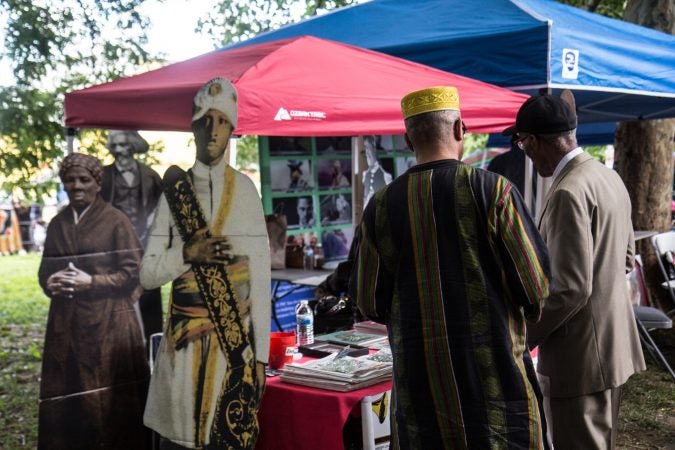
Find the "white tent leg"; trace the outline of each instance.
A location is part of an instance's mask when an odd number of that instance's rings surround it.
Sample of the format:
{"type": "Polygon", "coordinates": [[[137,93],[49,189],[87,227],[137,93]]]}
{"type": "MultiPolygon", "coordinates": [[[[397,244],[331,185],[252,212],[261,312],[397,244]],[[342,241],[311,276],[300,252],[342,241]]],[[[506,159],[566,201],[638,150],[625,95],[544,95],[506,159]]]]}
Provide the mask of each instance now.
{"type": "Polygon", "coordinates": [[[77,129],[68,127],[66,130],[67,153],[69,155],[73,153],[74,153],[74,140],[76,136],[76,130],[77,129]]]}

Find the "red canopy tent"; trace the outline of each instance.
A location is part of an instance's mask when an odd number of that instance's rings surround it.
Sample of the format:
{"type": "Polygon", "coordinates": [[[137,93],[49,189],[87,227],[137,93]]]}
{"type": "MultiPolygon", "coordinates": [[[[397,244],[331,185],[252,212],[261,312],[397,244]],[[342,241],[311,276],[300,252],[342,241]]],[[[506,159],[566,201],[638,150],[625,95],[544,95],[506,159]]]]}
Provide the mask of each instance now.
{"type": "Polygon", "coordinates": [[[410,91],[436,85],[452,85],[459,89],[463,120],[472,132],[489,132],[500,131],[514,122],[517,110],[527,97],[498,87],[376,52],[313,37],[299,37],[222,51],[216,51],[138,75],[68,93],[65,99],[66,126],[74,128],[97,128],[190,131],[191,102],[199,87],[212,78],[219,76],[229,79],[237,88],[239,95],[237,135],[292,136],[351,136],[369,134],[399,134],[403,132],[403,123],[399,100],[410,91]]]}

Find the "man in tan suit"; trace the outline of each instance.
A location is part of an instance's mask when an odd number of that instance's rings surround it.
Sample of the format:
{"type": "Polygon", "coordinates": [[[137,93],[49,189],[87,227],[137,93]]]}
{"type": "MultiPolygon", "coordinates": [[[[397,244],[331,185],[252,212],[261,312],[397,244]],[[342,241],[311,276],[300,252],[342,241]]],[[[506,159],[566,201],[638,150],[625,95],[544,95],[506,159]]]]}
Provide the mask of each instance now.
{"type": "Polygon", "coordinates": [[[556,449],[612,449],[615,445],[621,389],[631,374],[646,369],[631,305],[627,293],[625,275],[633,266],[634,246],[630,200],[622,180],[615,172],[595,160],[576,145],[576,117],[573,98],[568,91],[562,98],[546,95],[530,98],[520,108],[515,125],[503,132],[510,135],[517,134],[516,143],[532,160],[539,176],[554,177],[539,222],[539,230],[550,251],[552,275],[550,295],[544,304],[541,321],[527,325],[530,348],[539,345],[538,375],[544,395],[544,404],[551,439],[556,449]]]}

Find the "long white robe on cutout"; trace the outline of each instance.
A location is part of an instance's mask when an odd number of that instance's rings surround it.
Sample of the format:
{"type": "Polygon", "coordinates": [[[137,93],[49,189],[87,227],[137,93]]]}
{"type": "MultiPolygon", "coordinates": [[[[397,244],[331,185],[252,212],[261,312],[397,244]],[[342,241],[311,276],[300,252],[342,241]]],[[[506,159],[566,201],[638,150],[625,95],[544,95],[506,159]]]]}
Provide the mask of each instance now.
{"type": "MultiPolygon", "coordinates": [[[[211,230],[212,234],[227,236],[232,247],[231,254],[248,256],[251,279],[251,310],[248,323],[253,325],[257,361],[267,363],[269,348],[269,338],[271,311],[270,291],[271,275],[268,237],[260,198],[251,179],[237,171],[228,171],[237,175],[230,213],[221,230],[211,230]]],[[[196,448],[195,437],[193,382],[193,343],[189,343],[186,348],[177,351],[166,348],[167,339],[162,339],[152,377],[144,417],[144,424],[169,440],[188,448],[196,448]]],[[[191,269],[183,260],[183,241],[175,225],[166,199],[163,194],[159,202],[146,251],[141,264],[140,281],[144,288],[152,289],[172,281],[191,269]]],[[[216,220],[211,217],[218,212],[225,183],[224,175],[226,164],[224,157],[216,166],[208,166],[198,161],[192,167],[194,188],[206,220],[210,224],[216,220]]],[[[226,369],[226,361],[222,352],[217,352],[216,377],[211,402],[212,407],[206,422],[206,429],[210,431],[220,390],[226,369]]]]}

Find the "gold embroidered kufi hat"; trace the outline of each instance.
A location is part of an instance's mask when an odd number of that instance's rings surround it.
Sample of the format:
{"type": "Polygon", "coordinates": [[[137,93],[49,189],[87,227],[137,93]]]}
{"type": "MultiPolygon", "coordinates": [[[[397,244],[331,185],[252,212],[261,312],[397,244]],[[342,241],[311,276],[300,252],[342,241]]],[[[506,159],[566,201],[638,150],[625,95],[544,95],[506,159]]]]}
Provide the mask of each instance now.
{"type": "Polygon", "coordinates": [[[459,97],[457,88],[448,86],[437,86],[414,91],[404,96],[401,102],[401,107],[404,119],[420,114],[434,111],[449,110],[459,110],[459,97]]]}

